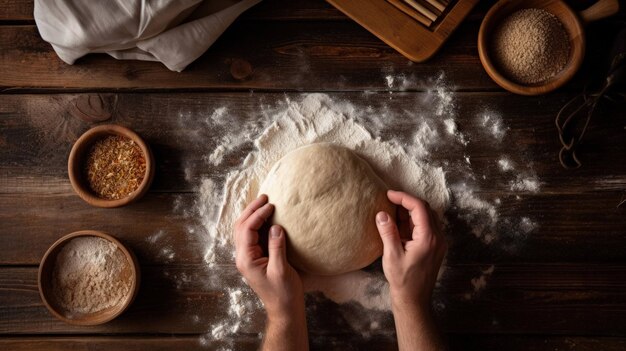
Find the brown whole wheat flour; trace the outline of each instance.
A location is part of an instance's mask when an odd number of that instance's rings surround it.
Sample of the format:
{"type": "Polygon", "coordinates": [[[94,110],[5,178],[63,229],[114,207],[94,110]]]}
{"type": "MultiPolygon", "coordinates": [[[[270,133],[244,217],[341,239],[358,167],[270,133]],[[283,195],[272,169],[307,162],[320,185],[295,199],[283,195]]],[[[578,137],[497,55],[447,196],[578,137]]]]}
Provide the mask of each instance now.
{"type": "Polygon", "coordinates": [[[505,18],[495,31],[493,36],[492,51],[494,55],[494,61],[507,77],[519,83],[526,84],[540,83],[553,77],[563,70],[568,61],[570,49],[569,40],[567,33],[560,21],[552,14],[542,9],[531,8],[518,11],[505,18]]]}
{"type": "Polygon", "coordinates": [[[70,316],[75,313],[85,314],[97,312],[116,305],[125,299],[129,293],[131,286],[130,275],[122,276],[123,271],[130,263],[114,243],[99,237],[77,237],[65,244],[57,256],[53,273],[52,287],[58,303],[70,316]]]}

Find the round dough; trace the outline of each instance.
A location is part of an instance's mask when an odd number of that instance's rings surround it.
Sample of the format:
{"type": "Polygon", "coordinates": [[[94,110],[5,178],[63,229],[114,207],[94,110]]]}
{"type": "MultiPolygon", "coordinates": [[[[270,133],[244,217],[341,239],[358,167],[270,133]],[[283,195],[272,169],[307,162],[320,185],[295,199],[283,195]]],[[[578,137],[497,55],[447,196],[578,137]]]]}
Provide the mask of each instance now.
{"type": "Polygon", "coordinates": [[[335,275],[364,268],[382,255],[382,243],[376,227],[375,216],[378,211],[385,211],[395,218],[395,207],[386,197],[387,186],[374,172],[368,164],[349,149],[331,144],[322,143],[305,146],[288,153],[273,166],[260,188],[260,194],[267,194],[270,202],[276,206],[271,222],[281,225],[287,233],[287,248],[288,260],[295,268],[308,273],[320,275],[335,275]]]}

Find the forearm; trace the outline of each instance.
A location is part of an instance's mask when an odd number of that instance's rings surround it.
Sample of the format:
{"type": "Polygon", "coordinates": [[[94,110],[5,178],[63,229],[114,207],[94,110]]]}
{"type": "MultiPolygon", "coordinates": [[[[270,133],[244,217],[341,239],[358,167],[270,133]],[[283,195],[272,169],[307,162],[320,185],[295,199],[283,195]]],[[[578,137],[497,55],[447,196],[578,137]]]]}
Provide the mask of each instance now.
{"type": "Polygon", "coordinates": [[[301,350],[305,351],[309,349],[305,314],[304,310],[304,306],[300,307],[287,313],[268,313],[267,324],[262,349],[264,351],[284,351],[301,350]]]}
{"type": "Polygon", "coordinates": [[[392,302],[392,306],[398,341],[399,351],[440,351],[444,349],[429,308],[427,307],[420,307],[416,304],[409,304],[400,302],[396,303],[392,302]]]}

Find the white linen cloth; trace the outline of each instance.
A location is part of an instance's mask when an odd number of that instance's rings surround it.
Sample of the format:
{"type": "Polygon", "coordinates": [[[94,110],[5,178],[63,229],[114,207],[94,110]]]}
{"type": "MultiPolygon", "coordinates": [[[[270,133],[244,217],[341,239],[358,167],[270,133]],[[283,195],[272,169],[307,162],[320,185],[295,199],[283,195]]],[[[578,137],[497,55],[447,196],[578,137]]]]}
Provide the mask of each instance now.
{"type": "Polygon", "coordinates": [[[162,62],[168,69],[179,72],[205,52],[235,19],[243,12],[262,0],[35,0],[34,16],[39,32],[43,39],[51,44],[59,57],[68,64],[72,64],[79,58],[89,53],[106,53],[118,59],[135,59],[162,62]]]}

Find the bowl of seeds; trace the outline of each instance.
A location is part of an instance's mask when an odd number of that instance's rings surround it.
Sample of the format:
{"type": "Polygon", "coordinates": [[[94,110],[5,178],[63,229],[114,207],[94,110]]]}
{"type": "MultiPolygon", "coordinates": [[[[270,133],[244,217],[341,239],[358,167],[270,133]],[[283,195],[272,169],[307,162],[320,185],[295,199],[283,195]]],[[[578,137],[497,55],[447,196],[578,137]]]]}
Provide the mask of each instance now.
{"type": "Polygon", "coordinates": [[[501,0],[488,11],[480,27],[478,43],[480,60],[488,75],[500,86],[514,93],[525,95],[535,95],[547,93],[560,87],[572,78],[581,65],[585,49],[585,41],[583,27],[578,17],[563,1],[519,0],[501,0]]]}
{"type": "Polygon", "coordinates": [[[479,30],[478,49],[481,62],[488,75],[499,85],[505,89],[514,93],[524,95],[536,95],[548,93],[562,86],[572,79],[580,67],[584,59],[586,43],[584,25],[615,14],[619,11],[619,0],[598,0],[595,4],[577,14],[563,0],[499,0],[486,14],[479,30]]]}
{"type": "Polygon", "coordinates": [[[123,206],[131,203],[142,197],[148,190],[154,176],[154,159],[149,147],[138,134],[127,128],[117,125],[100,125],[87,131],[75,142],[70,153],[68,161],[68,173],[73,189],[81,198],[92,206],[110,208],[123,206]]]}
{"type": "Polygon", "coordinates": [[[53,315],[64,322],[76,325],[96,325],[108,322],[120,315],[130,306],[137,294],[140,282],[140,272],[137,260],[133,253],[114,237],[100,231],[84,230],[69,234],[59,239],[47,250],[40,264],[38,275],[38,283],[40,295],[44,304],[53,315]]]}

